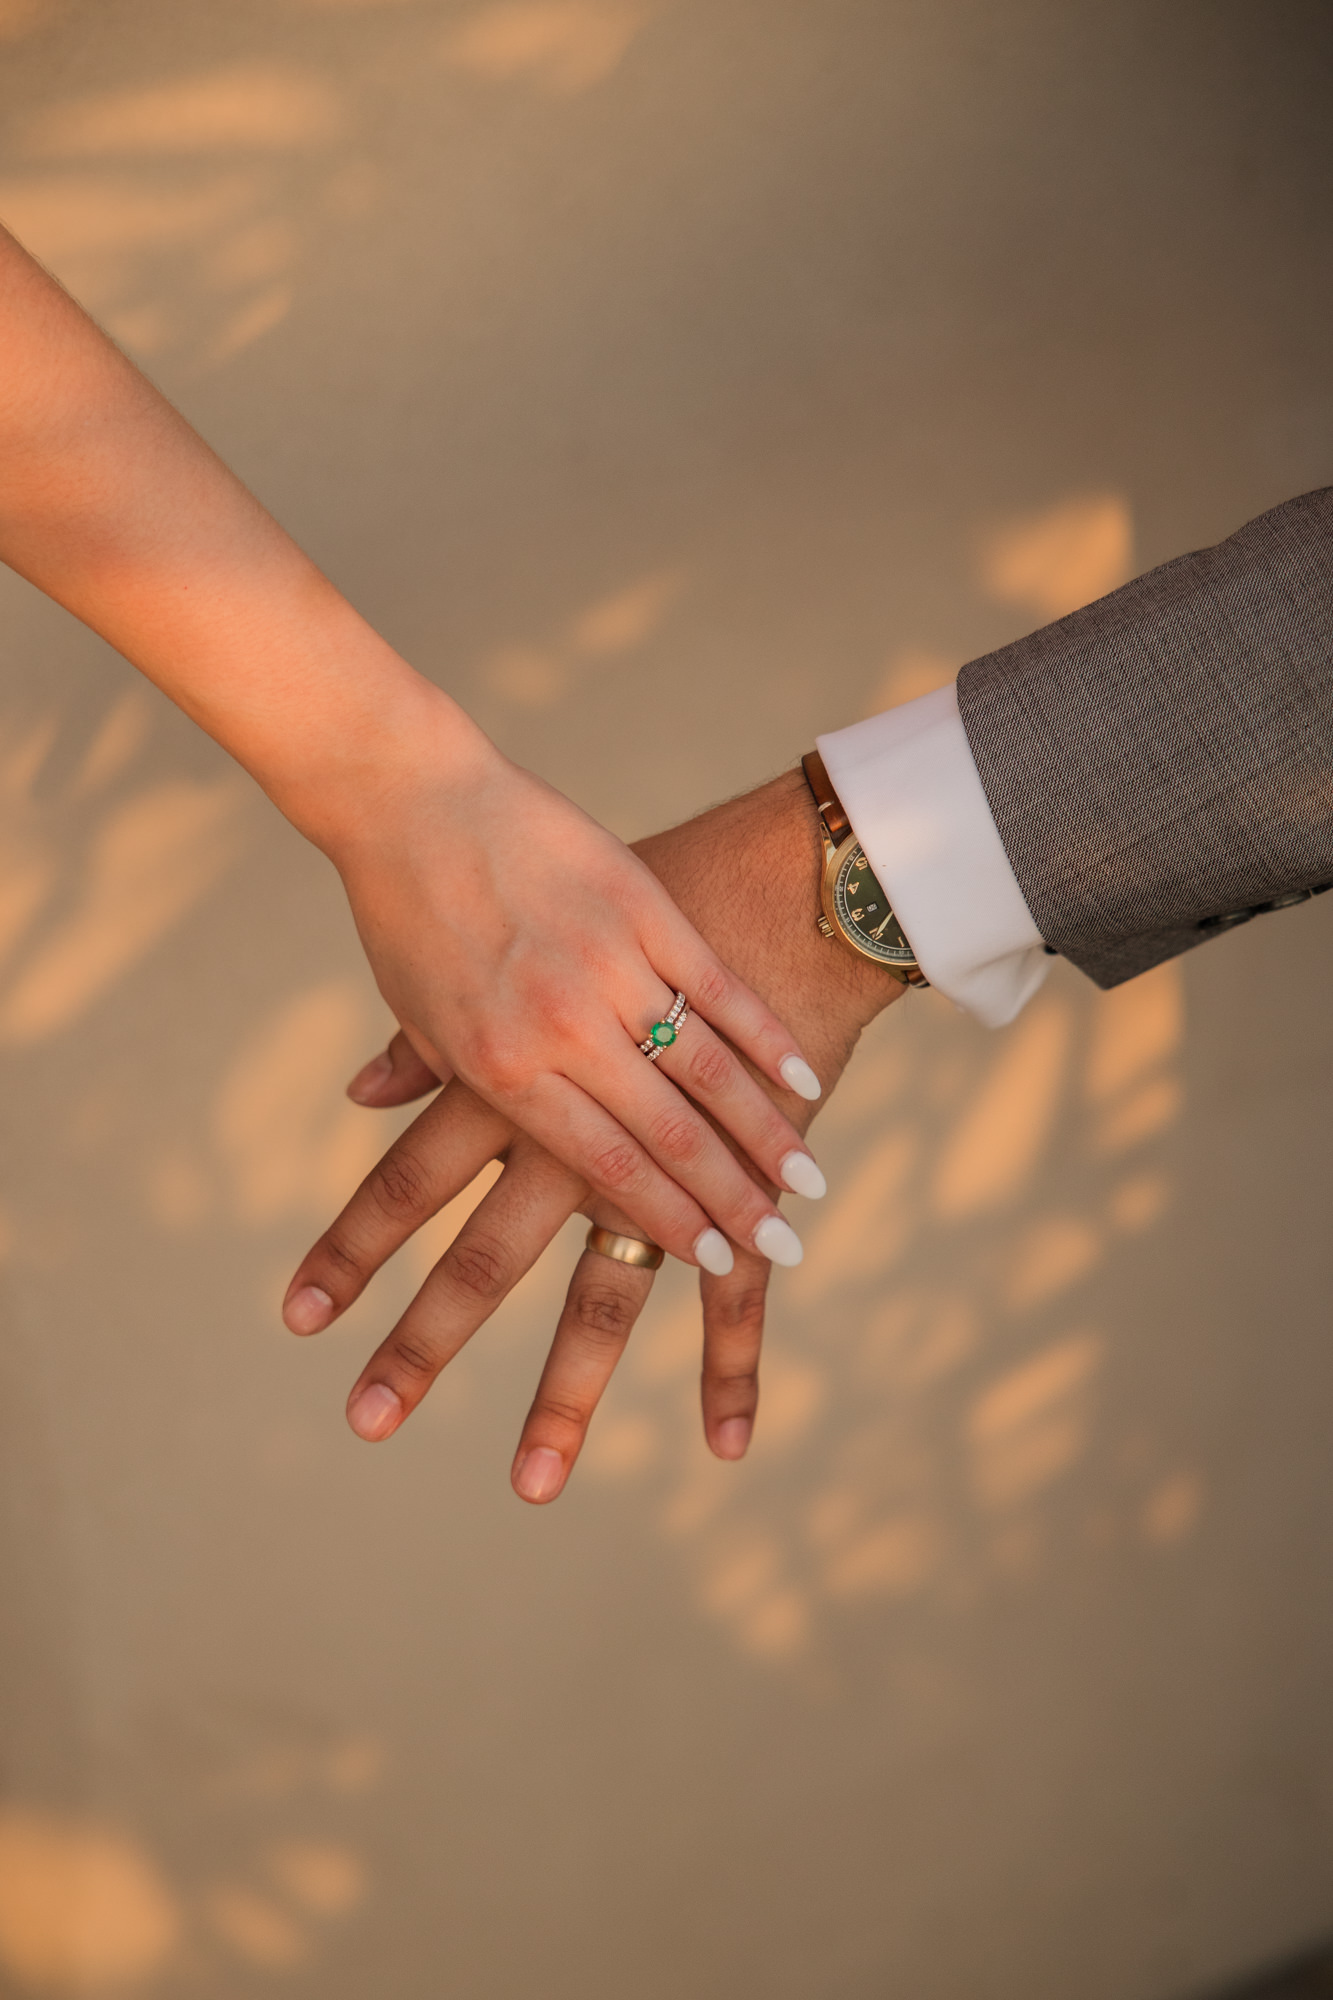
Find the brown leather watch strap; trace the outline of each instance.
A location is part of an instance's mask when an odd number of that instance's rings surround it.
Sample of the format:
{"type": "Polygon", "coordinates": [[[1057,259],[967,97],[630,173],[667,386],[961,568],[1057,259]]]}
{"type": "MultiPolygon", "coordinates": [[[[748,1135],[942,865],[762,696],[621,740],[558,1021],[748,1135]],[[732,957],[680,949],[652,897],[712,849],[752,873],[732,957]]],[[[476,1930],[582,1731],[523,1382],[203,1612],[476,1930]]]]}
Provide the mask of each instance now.
{"type": "MultiPolygon", "coordinates": [[[[839,849],[853,832],[849,819],[830,781],[822,758],[817,750],[805,754],[802,759],[803,772],[822,822],[835,849],[839,849]]],[[[924,987],[929,984],[918,964],[909,969],[880,960],[883,969],[904,985],[924,987]]],[[[839,937],[826,904],[825,913],[818,918],[819,927],[829,939],[839,937]]],[[[859,949],[844,932],[841,939],[846,948],[855,952],[859,949]]],[[[866,957],[871,955],[862,951],[859,956],[866,957]]],[[[863,868],[867,865],[863,859],[859,865],[863,868]]]]}
{"type": "Polygon", "coordinates": [[[822,758],[817,750],[813,750],[802,757],[802,768],[817,808],[827,828],[829,836],[835,846],[840,846],[852,831],[849,819],[830,781],[822,758]]]}

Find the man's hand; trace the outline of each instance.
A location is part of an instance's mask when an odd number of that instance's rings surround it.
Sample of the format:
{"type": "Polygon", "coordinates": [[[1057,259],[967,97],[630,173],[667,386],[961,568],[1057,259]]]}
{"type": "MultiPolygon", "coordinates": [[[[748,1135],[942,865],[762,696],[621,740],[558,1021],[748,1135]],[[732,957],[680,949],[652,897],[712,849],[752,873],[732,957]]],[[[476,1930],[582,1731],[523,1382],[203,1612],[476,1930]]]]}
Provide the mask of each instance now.
{"type": "MultiPolygon", "coordinates": [[[[299,1334],[320,1331],[346,1309],[393,1251],[497,1157],[504,1170],[362,1373],[348,1401],[349,1422],[372,1442],[389,1437],[424,1396],[435,1378],[526,1272],[570,1215],[579,1210],[604,1227],[639,1234],[565,1168],[454,1080],[390,1149],[297,1271],[283,1309],[288,1326],[299,1334]]],[[[798,770],[637,846],[637,851],[723,960],[780,1010],[808,1052],[828,1096],[866,1024],[906,990],[888,973],[822,937],[815,924],[821,853],[814,808],[798,770]]],[[[543,1375],[520,1440],[511,1477],[522,1498],[542,1503],[559,1495],[581,1447],[588,1423],[651,1288],[653,1274],[585,1251],[578,1262],[543,1375]]],[[[704,1321],[703,1414],[709,1446],[722,1458],[740,1458],[748,1445],[758,1398],[758,1363],[769,1262],[742,1249],[729,1276],[700,1278],[704,1321]]],[[[437,1081],[398,1039],[353,1082],[358,1102],[405,1103],[437,1081]]],[[[712,1047],[692,1042],[687,1030],[659,1061],[679,1081],[724,1094],[730,1082],[712,1047]],[[702,1079],[692,1067],[702,1061],[714,1073],[702,1079]]],[[[801,1132],[811,1121],[814,1105],[765,1081],[764,1087],[801,1132]]]]}

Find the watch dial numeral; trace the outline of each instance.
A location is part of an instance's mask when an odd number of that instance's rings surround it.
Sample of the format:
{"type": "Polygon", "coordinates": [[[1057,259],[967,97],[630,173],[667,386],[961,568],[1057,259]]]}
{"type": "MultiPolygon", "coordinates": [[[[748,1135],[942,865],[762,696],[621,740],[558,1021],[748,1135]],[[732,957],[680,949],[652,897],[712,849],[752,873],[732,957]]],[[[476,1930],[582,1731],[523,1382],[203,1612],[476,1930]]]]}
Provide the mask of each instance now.
{"type": "Polygon", "coordinates": [[[870,956],[892,964],[910,962],[911,953],[891,906],[866,856],[858,851],[846,858],[839,871],[833,893],[833,900],[839,929],[865,949],[870,956]]]}

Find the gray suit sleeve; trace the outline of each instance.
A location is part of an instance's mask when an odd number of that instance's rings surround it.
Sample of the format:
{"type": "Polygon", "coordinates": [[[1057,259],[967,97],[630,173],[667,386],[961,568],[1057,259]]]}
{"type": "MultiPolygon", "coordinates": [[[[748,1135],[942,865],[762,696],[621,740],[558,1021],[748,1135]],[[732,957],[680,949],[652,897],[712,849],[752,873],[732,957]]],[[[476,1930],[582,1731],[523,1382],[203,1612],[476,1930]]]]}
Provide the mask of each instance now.
{"type": "Polygon", "coordinates": [[[1292,500],[1256,519],[1219,545],[1172,561],[1055,624],[964,667],[957,682],[961,719],[1006,852],[1042,937],[1103,987],[1114,986],[1245,918],[1333,883],[1333,487],[1292,500]]]}

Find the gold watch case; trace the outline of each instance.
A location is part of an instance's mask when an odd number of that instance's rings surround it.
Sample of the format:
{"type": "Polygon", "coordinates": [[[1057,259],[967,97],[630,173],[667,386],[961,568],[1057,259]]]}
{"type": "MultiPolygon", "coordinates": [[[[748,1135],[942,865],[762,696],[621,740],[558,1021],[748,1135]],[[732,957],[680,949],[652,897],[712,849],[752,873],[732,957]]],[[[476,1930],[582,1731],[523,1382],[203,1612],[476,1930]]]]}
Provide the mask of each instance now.
{"type": "Polygon", "coordinates": [[[853,834],[836,846],[822,825],[826,858],[821,885],[822,916],[817,920],[822,933],[878,965],[905,984],[925,984],[915,955],[860,844],[853,834]]]}

